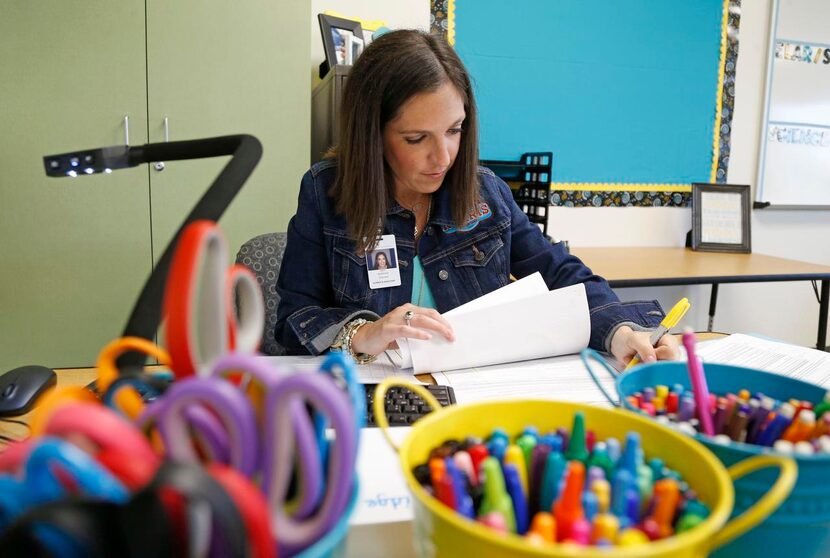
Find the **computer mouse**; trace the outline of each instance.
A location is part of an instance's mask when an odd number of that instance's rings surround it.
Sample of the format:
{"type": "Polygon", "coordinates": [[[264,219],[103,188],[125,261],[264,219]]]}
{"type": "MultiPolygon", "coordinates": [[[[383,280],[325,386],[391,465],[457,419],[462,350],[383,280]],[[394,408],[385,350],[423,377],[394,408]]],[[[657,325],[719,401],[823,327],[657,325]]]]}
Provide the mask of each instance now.
{"type": "Polygon", "coordinates": [[[37,365],[29,365],[16,368],[0,375],[0,416],[15,416],[27,413],[41,394],[48,389],[55,386],[57,382],[57,375],[52,369],[37,365]]]}

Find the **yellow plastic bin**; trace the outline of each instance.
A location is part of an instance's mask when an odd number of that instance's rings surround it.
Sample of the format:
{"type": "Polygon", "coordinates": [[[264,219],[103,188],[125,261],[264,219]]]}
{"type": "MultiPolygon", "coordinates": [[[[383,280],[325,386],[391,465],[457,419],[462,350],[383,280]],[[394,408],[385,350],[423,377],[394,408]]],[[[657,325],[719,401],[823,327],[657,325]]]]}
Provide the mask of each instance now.
{"type": "MultiPolygon", "coordinates": [[[[703,557],[765,519],[788,495],[795,481],[796,467],[793,459],[777,456],[755,456],[727,470],[709,450],[693,440],[632,412],[545,400],[512,400],[452,406],[432,413],[418,421],[398,451],[406,482],[413,495],[415,547],[420,557],[447,556],[473,556],[477,558],[528,557],[663,557],[668,558],[703,557]],[[427,461],[430,450],[449,439],[462,439],[468,435],[486,437],[498,426],[513,437],[530,424],[542,431],[571,425],[576,411],[584,412],[586,426],[595,432],[599,440],[612,436],[623,440],[628,431],[639,431],[643,449],[647,456],[660,456],[669,467],[678,471],[711,510],[709,517],[693,529],[669,538],[636,547],[599,548],[552,545],[546,548],[534,547],[526,543],[522,537],[497,533],[478,523],[466,519],[428,494],[413,476],[412,467],[427,461]],[[742,515],[727,523],[732,510],[734,497],[733,480],[765,467],[780,467],[778,479],[768,493],[742,515]]],[[[376,393],[376,418],[383,428],[386,423],[381,404],[385,390],[394,385],[412,388],[425,400],[435,402],[425,389],[391,378],[381,383],[376,393]]]]}

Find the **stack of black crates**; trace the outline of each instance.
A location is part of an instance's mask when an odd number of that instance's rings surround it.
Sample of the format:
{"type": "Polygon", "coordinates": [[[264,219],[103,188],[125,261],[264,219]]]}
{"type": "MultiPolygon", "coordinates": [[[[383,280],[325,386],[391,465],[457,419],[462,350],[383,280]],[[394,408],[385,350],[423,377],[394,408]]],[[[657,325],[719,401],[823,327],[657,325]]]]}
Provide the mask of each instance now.
{"type": "Polygon", "coordinates": [[[530,221],[541,226],[543,233],[547,236],[550,188],[552,164],[552,152],[530,152],[522,155],[518,161],[482,160],[481,165],[489,168],[498,176],[510,184],[514,199],[519,207],[528,217],[530,221]]]}

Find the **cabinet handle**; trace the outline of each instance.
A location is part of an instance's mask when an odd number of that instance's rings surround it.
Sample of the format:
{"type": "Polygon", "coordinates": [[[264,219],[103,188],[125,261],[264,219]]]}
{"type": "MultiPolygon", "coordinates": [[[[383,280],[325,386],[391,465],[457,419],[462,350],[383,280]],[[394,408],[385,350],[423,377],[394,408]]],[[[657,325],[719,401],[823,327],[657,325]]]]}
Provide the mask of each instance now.
{"type": "Polygon", "coordinates": [[[123,123],[124,123],[125,145],[128,146],[130,145],[129,136],[129,117],[125,115],[123,123]]]}
{"type": "MultiPolygon", "coordinates": [[[[164,138],[164,142],[169,142],[169,118],[165,116],[163,120],[164,138]]],[[[154,167],[157,172],[160,172],[164,170],[166,166],[164,162],[161,161],[154,163],[154,167]]]]}

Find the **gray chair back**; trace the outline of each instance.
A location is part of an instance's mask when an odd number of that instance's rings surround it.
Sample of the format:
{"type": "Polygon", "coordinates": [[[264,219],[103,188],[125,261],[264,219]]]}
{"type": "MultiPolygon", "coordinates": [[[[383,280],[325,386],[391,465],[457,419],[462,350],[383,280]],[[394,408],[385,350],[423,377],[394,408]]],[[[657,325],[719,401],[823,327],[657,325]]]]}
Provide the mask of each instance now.
{"type": "Polygon", "coordinates": [[[274,338],[274,332],[277,316],[277,310],[279,299],[276,289],[276,284],[287,240],[287,233],[279,232],[264,234],[254,237],[243,244],[236,255],[236,262],[250,269],[255,275],[262,290],[265,306],[265,323],[260,351],[267,355],[285,355],[285,350],[274,338]]]}

